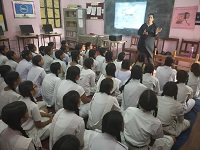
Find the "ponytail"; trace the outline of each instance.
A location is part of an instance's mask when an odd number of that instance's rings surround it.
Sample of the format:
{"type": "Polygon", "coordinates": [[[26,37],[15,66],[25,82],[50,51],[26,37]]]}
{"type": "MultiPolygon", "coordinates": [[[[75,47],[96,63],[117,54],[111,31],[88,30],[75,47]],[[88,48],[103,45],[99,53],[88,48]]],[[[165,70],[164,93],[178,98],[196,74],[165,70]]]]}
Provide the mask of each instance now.
{"type": "Polygon", "coordinates": [[[15,83],[17,81],[19,77],[19,73],[14,71],[11,71],[7,73],[4,79],[5,83],[9,86],[10,89],[16,92],[14,85],[14,81],[15,83]]]}
{"type": "Polygon", "coordinates": [[[72,51],[71,53],[72,61],[76,62],[78,65],[78,58],[80,54],[80,51],[72,51]]]}
{"type": "Polygon", "coordinates": [[[52,63],[50,66],[50,71],[58,77],[58,71],[61,67],[61,64],[58,62],[54,62],[56,63],[52,63]]]}

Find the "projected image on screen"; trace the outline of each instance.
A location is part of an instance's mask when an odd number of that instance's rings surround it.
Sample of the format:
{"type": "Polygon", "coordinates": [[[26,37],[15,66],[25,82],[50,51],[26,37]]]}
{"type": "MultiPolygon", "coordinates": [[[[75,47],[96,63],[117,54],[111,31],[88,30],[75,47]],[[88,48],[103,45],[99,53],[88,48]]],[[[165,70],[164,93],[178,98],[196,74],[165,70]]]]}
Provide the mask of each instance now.
{"type": "Polygon", "coordinates": [[[147,2],[116,2],[115,5],[115,18],[114,27],[118,29],[130,28],[133,29],[139,29],[142,24],[144,23],[144,19],[145,15],[146,7],[147,2]]]}

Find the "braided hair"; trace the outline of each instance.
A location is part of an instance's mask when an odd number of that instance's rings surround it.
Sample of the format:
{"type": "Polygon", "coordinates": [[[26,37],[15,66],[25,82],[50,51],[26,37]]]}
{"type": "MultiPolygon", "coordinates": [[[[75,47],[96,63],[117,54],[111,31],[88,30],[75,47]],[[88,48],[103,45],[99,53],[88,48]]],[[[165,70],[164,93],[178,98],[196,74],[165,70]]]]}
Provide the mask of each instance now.
{"type": "Polygon", "coordinates": [[[12,71],[11,71],[7,73],[4,79],[5,83],[9,86],[10,89],[16,92],[14,85],[14,83],[18,80],[20,76],[18,72],[12,71]]]}

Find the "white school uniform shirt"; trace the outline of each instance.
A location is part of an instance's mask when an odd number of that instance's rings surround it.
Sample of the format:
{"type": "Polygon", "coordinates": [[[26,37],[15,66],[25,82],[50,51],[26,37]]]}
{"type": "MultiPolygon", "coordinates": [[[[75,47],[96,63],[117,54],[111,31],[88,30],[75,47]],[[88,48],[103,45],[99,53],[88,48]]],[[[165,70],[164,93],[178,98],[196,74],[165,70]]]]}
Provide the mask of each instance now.
{"type": "Polygon", "coordinates": [[[106,62],[104,62],[101,67],[101,71],[100,69],[101,74],[106,75],[106,66],[109,64],[106,62]]]}
{"type": "Polygon", "coordinates": [[[102,120],[104,115],[108,112],[112,110],[121,111],[119,104],[116,98],[112,96],[105,93],[97,92],[99,93],[95,93],[90,104],[89,116],[88,121],[88,128],[93,129],[97,129],[101,130],[102,128],[102,120]]]}
{"type": "Polygon", "coordinates": [[[13,60],[10,60],[6,61],[5,65],[9,65],[10,66],[12,71],[15,71],[18,64],[18,63],[13,60]]]}
{"type": "Polygon", "coordinates": [[[187,85],[191,87],[193,91],[193,97],[195,98],[199,97],[200,89],[200,77],[196,77],[193,72],[189,72],[189,76],[188,83],[187,85]]]}
{"type": "Polygon", "coordinates": [[[159,93],[160,91],[160,87],[159,80],[155,77],[150,74],[150,73],[147,73],[143,74],[142,84],[143,83],[148,89],[152,90],[156,93],[159,93]]]}
{"type": "Polygon", "coordinates": [[[96,89],[95,76],[96,76],[94,72],[95,71],[93,71],[90,69],[88,69],[82,68],[80,75],[80,77],[78,81],[76,82],[81,86],[82,86],[85,91],[86,96],[88,96],[92,93],[95,93],[96,89]]]}
{"type": "Polygon", "coordinates": [[[50,72],[50,66],[52,63],[54,59],[50,56],[46,54],[46,55],[43,56],[44,65],[43,66],[44,69],[47,73],[50,72]]]}
{"type": "Polygon", "coordinates": [[[83,118],[80,117],[74,112],[66,110],[63,108],[56,112],[56,113],[52,121],[52,123],[50,129],[50,136],[49,145],[51,150],[53,146],[56,142],[58,140],[65,135],[69,134],[74,135],[79,139],[81,145],[85,144],[84,143],[84,138],[85,124],[83,118]]]}
{"type": "Polygon", "coordinates": [[[147,146],[150,144],[151,138],[156,139],[161,138],[164,136],[161,122],[159,119],[155,118],[151,112],[144,111],[142,108],[140,109],[134,107],[130,107],[126,109],[124,116],[124,134],[125,140],[129,143],[134,146],[147,146]]]}
{"type": "Polygon", "coordinates": [[[146,86],[140,83],[140,80],[137,80],[131,79],[128,84],[126,84],[122,93],[122,110],[126,110],[129,107],[137,107],[137,106],[140,96],[147,88],[146,86]]]}
{"type": "Polygon", "coordinates": [[[33,145],[32,138],[28,138],[23,136],[20,131],[16,130],[14,130],[8,127],[8,128],[5,129],[0,135],[0,149],[3,150],[35,150],[34,143],[33,145]]]}
{"type": "Polygon", "coordinates": [[[42,83],[41,92],[43,100],[46,102],[47,106],[53,106],[55,102],[56,96],[56,94],[55,94],[59,85],[61,81],[61,79],[54,74],[52,73],[50,73],[46,75],[42,83]]]}
{"type": "Polygon", "coordinates": [[[31,52],[33,56],[34,58],[34,56],[39,55],[39,54],[31,51],[31,52]]]}
{"type": "Polygon", "coordinates": [[[192,96],[193,92],[192,88],[191,88],[187,85],[184,83],[180,83],[176,85],[178,86],[178,88],[177,101],[184,105],[186,105],[186,101],[189,99],[191,99],[193,95],[192,96]]]}
{"type": "Polygon", "coordinates": [[[78,92],[80,96],[81,97],[85,92],[83,88],[79,85],[70,80],[62,80],[57,90],[56,94],[56,98],[55,107],[56,111],[57,111],[62,108],[63,108],[63,96],[70,91],[74,90],[78,92]]]}
{"type": "MultiPolygon", "coordinates": [[[[74,65],[77,66],[80,70],[81,71],[83,67],[82,65],[78,64],[74,65]]],[[[67,76],[67,72],[68,68],[72,65],[69,63],[66,70],[66,74],[67,76]]]]}
{"type": "Polygon", "coordinates": [[[92,68],[92,69],[96,74],[96,72],[100,72],[100,65],[98,61],[92,58],[94,62],[94,64],[92,68]]]}
{"type": "MultiPolygon", "coordinates": [[[[110,78],[113,80],[113,89],[111,91],[111,95],[116,96],[117,96],[122,93],[119,91],[119,86],[121,82],[120,80],[114,77],[110,78]]],[[[102,74],[99,79],[97,83],[97,88],[96,92],[99,92],[100,88],[101,81],[106,78],[105,75],[102,74]]]]}
{"type": "Polygon", "coordinates": [[[22,79],[22,82],[27,80],[27,76],[29,71],[32,67],[32,63],[27,61],[28,60],[25,59],[21,60],[17,66],[16,71],[18,72],[22,79]]]}
{"type": "Polygon", "coordinates": [[[160,86],[160,90],[162,91],[164,86],[168,81],[172,81],[175,82],[176,80],[176,76],[177,72],[176,70],[171,68],[172,67],[166,66],[159,66],[156,71],[156,77],[159,81],[160,86]]]}
{"type": "Polygon", "coordinates": [[[67,69],[66,62],[60,60],[60,59],[56,59],[51,63],[59,62],[60,63],[62,68],[62,73],[58,76],[62,79],[64,79],[64,78],[66,74],[67,69]]]}
{"type": "Polygon", "coordinates": [[[7,85],[5,82],[3,77],[0,77],[0,93],[7,85]]]}
{"type": "Polygon", "coordinates": [[[128,150],[127,146],[126,146],[119,142],[112,136],[106,133],[103,133],[93,132],[90,137],[89,142],[89,150],[128,150]]]}
{"type": "Polygon", "coordinates": [[[5,56],[1,54],[0,55],[0,66],[5,64],[8,60],[9,59],[5,56]]]}
{"type": "Polygon", "coordinates": [[[122,61],[117,61],[117,58],[113,63],[115,64],[116,68],[116,70],[121,69],[122,61]]]}
{"type": "Polygon", "coordinates": [[[131,75],[131,71],[130,70],[124,71],[123,71],[120,69],[118,69],[115,73],[115,77],[121,81],[120,85],[118,86],[120,87],[125,84],[125,82],[129,79],[131,75]]]}
{"type": "Polygon", "coordinates": [[[99,55],[95,58],[99,63],[100,68],[102,68],[102,65],[105,61],[106,63],[105,57],[100,55],[99,55]]]}

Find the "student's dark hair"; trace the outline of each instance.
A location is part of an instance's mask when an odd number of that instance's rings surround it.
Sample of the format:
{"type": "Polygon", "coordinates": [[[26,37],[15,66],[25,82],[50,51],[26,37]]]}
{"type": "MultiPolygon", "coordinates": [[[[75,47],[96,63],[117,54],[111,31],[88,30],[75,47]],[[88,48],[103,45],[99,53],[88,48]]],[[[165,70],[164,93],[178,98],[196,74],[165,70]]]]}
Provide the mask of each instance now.
{"type": "Polygon", "coordinates": [[[79,67],[75,66],[70,66],[67,70],[66,80],[67,79],[73,81],[75,84],[76,82],[76,78],[79,74],[80,76],[80,71],[79,67]]]}
{"type": "Polygon", "coordinates": [[[94,61],[92,58],[86,58],[84,61],[84,65],[87,69],[91,69],[92,67],[92,63],[93,65],[94,61]]]}
{"type": "Polygon", "coordinates": [[[122,67],[122,69],[126,69],[129,70],[130,68],[130,61],[127,59],[126,59],[122,61],[121,69],[122,67]]]}
{"type": "Polygon", "coordinates": [[[49,55],[49,53],[52,49],[52,47],[50,46],[46,46],[44,50],[45,52],[45,54],[49,55]]]}
{"type": "Polygon", "coordinates": [[[29,51],[34,52],[34,50],[33,50],[35,46],[34,44],[28,44],[28,50],[31,50],[29,51]]]}
{"type": "Polygon", "coordinates": [[[78,65],[78,56],[80,55],[80,51],[75,51],[77,50],[71,52],[72,61],[76,62],[78,65]]]}
{"type": "Polygon", "coordinates": [[[61,45],[60,50],[62,50],[64,53],[67,47],[66,45],[61,45]]]}
{"type": "Polygon", "coordinates": [[[139,106],[146,111],[150,111],[154,110],[154,117],[158,116],[157,115],[158,108],[157,107],[158,100],[156,95],[154,91],[150,90],[145,90],[140,96],[138,103],[138,109],[139,107],[139,106]]]}
{"type": "Polygon", "coordinates": [[[2,52],[5,50],[6,46],[4,45],[0,45],[0,52],[2,55],[6,55],[2,52]]]}
{"type": "Polygon", "coordinates": [[[106,62],[110,62],[111,61],[112,63],[113,59],[113,53],[110,51],[109,51],[105,54],[105,58],[106,62]]]}
{"type": "Polygon", "coordinates": [[[5,78],[6,74],[11,71],[11,67],[8,65],[1,65],[0,68],[0,73],[1,77],[5,78]]]}
{"type": "Polygon", "coordinates": [[[125,53],[124,52],[120,52],[118,55],[118,59],[119,61],[123,61],[125,56],[125,53]]]}
{"type": "Polygon", "coordinates": [[[149,63],[145,66],[144,71],[144,73],[148,73],[153,74],[154,70],[154,68],[153,64],[149,63]]]}
{"type": "Polygon", "coordinates": [[[193,63],[191,67],[191,72],[193,72],[193,74],[197,77],[199,77],[200,75],[200,65],[197,63],[193,63]]]}
{"type": "Polygon", "coordinates": [[[64,45],[68,42],[66,40],[62,40],[61,43],[61,45],[64,45]]]}
{"type": "Polygon", "coordinates": [[[86,51],[87,51],[89,47],[92,43],[91,42],[87,42],[85,43],[86,51]]]}
{"type": "Polygon", "coordinates": [[[155,15],[153,13],[149,13],[151,14],[148,14],[148,16],[152,15],[154,19],[155,15]]]}
{"type": "Polygon", "coordinates": [[[10,60],[13,60],[12,56],[13,57],[15,53],[14,51],[9,51],[6,53],[6,57],[10,60]]]}
{"type": "Polygon", "coordinates": [[[171,57],[166,57],[164,65],[166,66],[170,66],[168,67],[172,66],[173,62],[174,64],[174,59],[171,57]]]}
{"type": "Polygon", "coordinates": [[[114,77],[115,77],[116,67],[114,63],[111,63],[107,64],[107,65],[105,69],[106,71],[106,75],[108,75],[114,77]]]}
{"type": "Polygon", "coordinates": [[[8,104],[4,106],[1,113],[2,121],[6,123],[11,129],[20,131],[23,136],[28,138],[27,134],[26,133],[21,126],[21,119],[23,118],[27,111],[27,107],[25,103],[21,101],[15,101],[13,102],[8,104]]]}
{"type": "Polygon", "coordinates": [[[189,74],[184,70],[178,70],[177,73],[177,77],[176,75],[177,81],[177,83],[187,83],[189,76],[189,74]]]}
{"type": "Polygon", "coordinates": [[[35,66],[39,66],[39,62],[42,60],[42,56],[41,55],[37,55],[32,58],[32,62],[35,66]]]}
{"type": "Polygon", "coordinates": [[[36,103],[31,93],[32,90],[34,90],[33,86],[33,82],[31,81],[25,81],[21,83],[20,82],[19,89],[19,93],[24,97],[29,97],[32,102],[36,103]]]}
{"type": "Polygon", "coordinates": [[[24,50],[21,52],[21,56],[22,58],[28,60],[26,61],[30,61],[26,58],[31,54],[31,51],[28,50],[24,50]]]}
{"type": "Polygon", "coordinates": [[[49,46],[53,47],[54,46],[54,42],[49,42],[48,45],[49,46]]]}
{"type": "Polygon", "coordinates": [[[118,111],[113,111],[115,110],[111,111],[105,114],[102,121],[102,133],[107,133],[115,137],[116,137],[116,138],[120,143],[121,141],[120,132],[123,131],[123,119],[122,114],[118,111]]]}
{"type": "Polygon", "coordinates": [[[81,47],[85,44],[78,44],[75,46],[75,50],[79,51],[83,48],[81,47]]]}
{"type": "Polygon", "coordinates": [[[45,53],[46,55],[45,50],[45,46],[41,46],[40,45],[39,50],[40,53],[43,57],[45,53]]]}
{"type": "Polygon", "coordinates": [[[78,92],[73,90],[71,91],[70,91],[63,96],[63,108],[70,111],[74,111],[78,116],[79,114],[79,110],[78,105],[80,101],[80,96],[78,92]]]}
{"type": "Polygon", "coordinates": [[[99,50],[100,55],[103,56],[104,56],[104,54],[107,50],[107,48],[103,47],[102,46],[99,50]]]}
{"type": "Polygon", "coordinates": [[[50,66],[50,71],[58,77],[58,70],[60,70],[61,66],[62,65],[58,62],[54,62],[56,63],[52,63],[50,66]]]}
{"type": "Polygon", "coordinates": [[[163,88],[163,93],[160,95],[165,96],[175,97],[173,98],[176,100],[177,100],[178,88],[176,83],[171,81],[170,81],[166,83],[163,88]]]}
{"type": "Polygon", "coordinates": [[[89,51],[89,57],[95,59],[95,57],[94,57],[96,53],[96,50],[93,49],[89,51]]]}
{"type": "Polygon", "coordinates": [[[4,79],[5,83],[14,91],[16,91],[14,87],[14,82],[17,81],[20,76],[18,72],[12,71],[11,71],[7,73],[4,79]]]}
{"type": "Polygon", "coordinates": [[[127,81],[120,89],[122,91],[123,91],[125,86],[129,83],[131,79],[135,79],[140,80],[140,83],[142,83],[142,75],[143,77],[142,67],[138,65],[134,65],[131,71],[131,75],[129,79],[127,81]]]}
{"type": "Polygon", "coordinates": [[[114,84],[112,79],[110,78],[106,78],[102,80],[100,84],[100,88],[99,92],[109,94],[107,95],[111,95],[111,92],[113,88],[113,84],[114,84]]]}
{"type": "Polygon", "coordinates": [[[142,63],[145,62],[145,57],[146,57],[144,53],[140,53],[137,58],[137,61],[142,62],[142,63]]]}
{"type": "Polygon", "coordinates": [[[81,145],[79,139],[74,135],[66,135],[62,137],[53,145],[52,150],[79,150],[81,149],[81,145]]]}
{"type": "Polygon", "coordinates": [[[55,53],[56,58],[61,60],[60,56],[61,58],[61,54],[62,56],[64,52],[61,50],[57,50],[55,53]]]}

